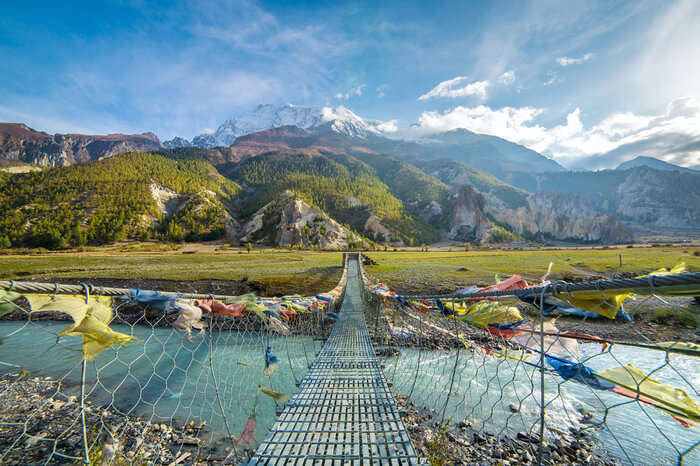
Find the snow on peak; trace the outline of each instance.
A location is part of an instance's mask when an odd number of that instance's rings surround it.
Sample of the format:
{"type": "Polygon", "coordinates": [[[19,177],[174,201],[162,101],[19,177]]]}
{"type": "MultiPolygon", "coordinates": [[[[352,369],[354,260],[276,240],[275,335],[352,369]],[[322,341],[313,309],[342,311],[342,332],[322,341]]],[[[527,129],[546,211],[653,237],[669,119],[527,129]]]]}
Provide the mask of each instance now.
{"type": "Polygon", "coordinates": [[[230,146],[240,136],[283,126],[294,126],[305,129],[312,128],[330,123],[331,130],[352,137],[365,138],[371,133],[377,134],[395,132],[397,128],[395,121],[383,122],[363,119],[345,107],[339,106],[335,108],[327,107],[302,107],[289,104],[281,106],[269,104],[260,104],[250,113],[226,121],[218,127],[216,131],[211,133],[203,133],[193,138],[191,143],[180,138],[176,138],[167,142],[168,146],[181,147],[187,144],[202,147],[230,146]]]}
{"type": "Polygon", "coordinates": [[[367,120],[358,116],[348,109],[343,106],[339,106],[335,108],[323,107],[323,120],[326,122],[331,122],[331,128],[338,133],[347,135],[352,137],[365,138],[371,133],[378,134],[394,132],[398,130],[395,120],[384,122],[376,120],[367,120]]]}

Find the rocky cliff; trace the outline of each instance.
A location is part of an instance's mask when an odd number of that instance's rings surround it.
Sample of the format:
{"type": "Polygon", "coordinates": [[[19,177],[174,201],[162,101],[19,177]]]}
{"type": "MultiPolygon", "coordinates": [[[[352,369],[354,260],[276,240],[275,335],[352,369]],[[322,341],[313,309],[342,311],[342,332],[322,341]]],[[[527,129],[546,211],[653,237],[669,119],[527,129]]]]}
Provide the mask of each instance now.
{"type": "Polygon", "coordinates": [[[511,183],[531,192],[554,191],[564,194],[573,194],[583,198],[600,214],[614,215],[635,231],[642,233],[650,232],[667,234],[676,233],[680,235],[700,233],[700,173],[686,172],[675,170],[661,170],[645,166],[640,166],[624,170],[603,170],[595,172],[574,172],[531,174],[523,173],[511,179],[511,183]]]}
{"type": "Polygon", "coordinates": [[[449,218],[447,237],[452,240],[459,241],[480,242],[488,239],[491,231],[491,225],[485,214],[486,202],[483,196],[477,192],[470,186],[463,186],[453,190],[449,197],[449,201],[451,205],[451,211],[449,218]]]}
{"type": "Polygon", "coordinates": [[[600,214],[582,197],[577,195],[548,192],[542,192],[529,195],[527,199],[528,206],[511,209],[502,206],[498,207],[498,203],[491,203],[486,211],[498,222],[507,225],[515,232],[526,237],[542,237],[561,240],[602,243],[624,243],[634,241],[634,236],[630,229],[613,216],[600,214]]]}
{"type": "Polygon", "coordinates": [[[243,227],[241,234],[241,241],[269,244],[280,246],[297,245],[301,244],[305,247],[316,246],[326,249],[340,249],[346,247],[354,239],[354,235],[347,229],[318,209],[307,204],[290,191],[285,191],[279,197],[258,210],[243,227]]]}
{"type": "MultiPolygon", "coordinates": [[[[451,160],[442,159],[419,165],[426,171],[450,186],[457,187],[464,185],[472,186],[484,199],[484,212],[489,215],[499,224],[520,235],[530,238],[545,238],[583,242],[619,243],[633,241],[632,232],[610,213],[602,210],[599,205],[576,193],[546,192],[542,191],[532,194],[508,184],[470,166],[451,160]]],[[[553,179],[560,174],[551,174],[553,179]]]]}
{"type": "Polygon", "coordinates": [[[151,133],[146,133],[134,135],[114,134],[104,135],[56,134],[52,135],[34,130],[21,123],[0,123],[0,157],[11,160],[15,160],[35,165],[50,166],[64,166],[107,158],[120,153],[139,151],[144,152],[161,149],[161,144],[157,136],[151,133]]]}

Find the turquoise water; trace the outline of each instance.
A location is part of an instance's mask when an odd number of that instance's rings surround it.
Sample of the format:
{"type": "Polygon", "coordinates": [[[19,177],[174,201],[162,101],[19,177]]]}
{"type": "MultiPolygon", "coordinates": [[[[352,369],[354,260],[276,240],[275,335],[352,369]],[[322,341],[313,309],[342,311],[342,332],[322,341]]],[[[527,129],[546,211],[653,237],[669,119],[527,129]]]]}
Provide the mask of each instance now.
{"type": "MultiPolygon", "coordinates": [[[[227,433],[216,395],[216,384],[232,434],[240,434],[258,397],[256,439],[261,442],[276,416],[277,402],[256,390],[263,370],[267,335],[258,333],[214,332],[188,339],[184,333],[168,328],[133,327],[114,325],[115,330],[135,335],[139,342],[120,349],[107,349],[87,365],[87,391],[93,404],[112,407],[123,413],[142,417],[157,423],[206,421],[210,429],[208,443],[216,443],[227,433]],[[211,361],[216,378],[212,377],[209,354],[209,343],[212,347],[211,361]]],[[[536,432],[539,413],[539,372],[534,368],[510,359],[499,359],[463,350],[455,370],[455,352],[401,349],[401,356],[385,358],[385,373],[397,394],[410,394],[417,405],[434,408],[439,418],[444,407],[453,369],[457,374],[445,417],[456,420],[469,419],[475,427],[492,433],[511,434],[532,429],[536,432]],[[510,403],[520,405],[519,413],[511,413],[510,403]]],[[[578,383],[547,375],[545,380],[547,411],[546,426],[550,434],[587,426],[582,422],[583,412],[593,413],[593,423],[601,423],[608,407],[619,405],[609,410],[603,427],[592,431],[608,452],[628,463],[641,464],[675,464],[678,454],[700,440],[700,428],[686,429],[663,412],[612,393],[591,389],[578,383]]],[[[30,371],[30,377],[49,376],[63,380],[63,394],[79,394],[80,366],[80,337],[63,337],[57,345],[55,336],[68,324],[47,322],[36,323],[4,322],[0,324],[0,372],[18,372],[17,368],[3,364],[14,364],[30,371]]],[[[302,379],[321,345],[310,338],[271,336],[268,342],[280,360],[277,371],[264,379],[263,385],[283,393],[295,393],[295,382],[302,379]]],[[[589,367],[599,370],[631,362],[647,374],[665,363],[665,353],[616,346],[612,352],[600,354],[600,344],[581,344],[583,358],[589,367]]],[[[670,354],[667,366],[652,375],[655,379],[686,391],[700,403],[694,387],[700,387],[700,363],[699,359],[670,354]]],[[[700,447],[685,458],[685,464],[700,464],[700,447]]]]}
{"type": "MultiPolygon", "coordinates": [[[[451,418],[457,422],[468,418],[477,429],[492,433],[511,434],[521,431],[539,432],[540,392],[540,374],[538,369],[510,359],[497,359],[490,356],[462,350],[455,370],[456,352],[422,351],[401,348],[401,356],[384,358],[385,374],[394,384],[392,391],[398,394],[410,395],[416,405],[435,409],[439,418],[444,410],[453,369],[456,375],[449,404],[445,410],[445,419],[451,418]],[[508,406],[513,403],[521,409],[517,414],[512,412],[508,406]]],[[[668,414],[652,407],[607,391],[595,390],[572,380],[566,381],[555,375],[545,375],[546,432],[550,438],[569,429],[590,426],[582,421],[584,412],[593,414],[592,423],[603,426],[590,432],[600,440],[606,451],[626,463],[641,464],[676,464],[679,454],[700,441],[700,427],[685,428],[668,414]]],[[[617,346],[609,353],[600,353],[601,345],[584,343],[581,347],[581,360],[592,369],[599,370],[630,363],[648,374],[656,368],[663,368],[653,373],[653,378],[672,387],[683,389],[700,405],[700,398],[696,391],[700,385],[700,359],[670,353],[668,363],[664,352],[617,346]]],[[[700,464],[700,446],[685,457],[685,464],[700,464]]]]}
{"type": "MultiPolygon", "coordinates": [[[[169,423],[172,418],[182,423],[207,421],[212,442],[225,435],[226,429],[216,395],[217,384],[222,403],[232,434],[240,435],[258,396],[256,438],[260,442],[275,419],[277,405],[273,399],[259,392],[257,388],[263,371],[267,335],[259,333],[214,332],[188,339],[184,333],[168,328],[154,328],[138,326],[112,325],[115,330],[134,335],[139,342],[117,349],[107,349],[87,365],[86,390],[94,405],[110,406],[123,413],[142,417],[156,423],[169,423]],[[215,379],[210,368],[209,348],[210,338],[212,345],[211,363],[214,369],[215,379]]],[[[64,395],[78,395],[81,364],[80,337],[62,337],[60,343],[56,345],[56,335],[68,324],[48,322],[35,323],[3,322],[0,327],[3,343],[0,348],[0,372],[18,372],[17,368],[6,365],[13,364],[30,371],[30,377],[48,376],[61,379],[64,395]]],[[[278,337],[270,335],[269,345],[280,360],[277,370],[263,381],[263,385],[281,393],[296,392],[295,380],[301,380],[307,370],[307,361],[312,362],[321,343],[302,337],[278,337]]]]}

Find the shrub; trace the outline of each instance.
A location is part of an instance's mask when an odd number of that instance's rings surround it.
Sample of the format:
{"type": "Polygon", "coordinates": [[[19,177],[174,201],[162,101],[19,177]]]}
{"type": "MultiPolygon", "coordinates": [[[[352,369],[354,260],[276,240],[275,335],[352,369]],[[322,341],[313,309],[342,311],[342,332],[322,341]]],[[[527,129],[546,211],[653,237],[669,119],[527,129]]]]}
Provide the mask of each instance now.
{"type": "Polygon", "coordinates": [[[688,312],[682,311],[678,313],[677,320],[678,324],[684,327],[691,328],[697,328],[700,323],[699,317],[688,312]]]}

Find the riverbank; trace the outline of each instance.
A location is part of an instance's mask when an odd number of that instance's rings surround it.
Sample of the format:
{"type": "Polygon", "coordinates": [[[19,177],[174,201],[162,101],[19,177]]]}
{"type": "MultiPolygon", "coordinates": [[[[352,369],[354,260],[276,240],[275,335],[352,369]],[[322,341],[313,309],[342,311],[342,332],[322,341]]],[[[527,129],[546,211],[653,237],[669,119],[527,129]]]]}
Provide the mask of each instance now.
{"type": "MultiPolygon", "coordinates": [[[[59,381],[49,377],[32,377],[20,371],[0,376],[0,454],[4,455],[2,464],[59,464],[82,461],[83,453],[79,403],[76,397],[61,394],[59,381]]],[[[93,406],[88,402],[85,410],[91,462],[95,464],[147,463],[154,464],[211,465],[224,464],[232,449],[231,442],[212,433],[205,423],[180,425],[175,420],[163,425],[93,406]]],[[[446,431],[439,426],[439,416],[434,411],[417,409],[405,397],[396,397],[402,419],[419,456],[439,461],[433,464],[537,464],[538,437],[523,432],[514,437],[499,437],[478,431],[467,421],[461,421],[446,431]]],[[[613,465],[618,464],[614,459],[598,454],[593,440],[589,435],[572,433],[570,437],[544,442],[543,464],[571,463],[613,465]]],[[[253,449],[238,449],[239,458],[249,457],[253,449]]]]}
{"type": "MultiPolygon", "coordinates": [[[[31,377],[23,371],[0,376],[0,452],[3,464],[61,464],[82,462],[84,455],[79,402],[75,396],[66,396],[61,393],[61,381],[48,377],[31,377]]],[[[232,449],[231,443],[222,438],[212,435],[205,423],[180,425],[172,419],[168,424],[157,424],[141,419],[94,406],[87,402],[85,407],[88,442],[90,446],[90,460],[92,464],[187,464],[209,465],[222,464],[232,449]]]]}
{"type": "MultiPolygon", "coordinates": [[[[514,438],[506,436],[498,437],[489,433],[476,430],[467,419],[447,427],[440,426],[438,413],[431,410],[417,408],[403,396],[396,396],[401,418],[420,457],[428,458],[429,464],[452,465],[493,464],[503,465],[538,464],[539,439],[537,435],[521,432],[514,438]]],[[[577,464],[615,465],[620,464],[616,459],[598,452],[594,441],[588,434],[572,432],[570,437],[560,436],[552,441],[546,440],[543,444],[542,465],[577,464]]]]}

